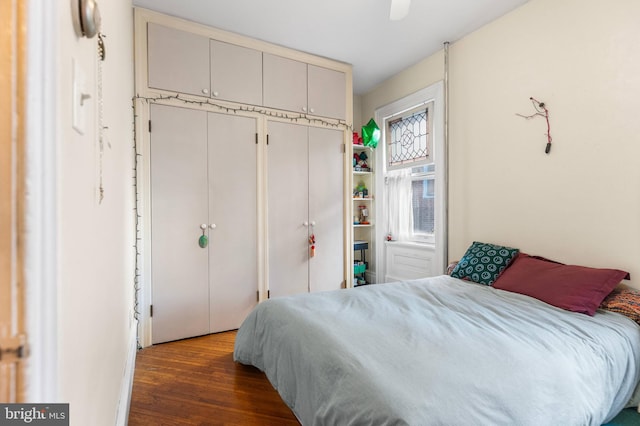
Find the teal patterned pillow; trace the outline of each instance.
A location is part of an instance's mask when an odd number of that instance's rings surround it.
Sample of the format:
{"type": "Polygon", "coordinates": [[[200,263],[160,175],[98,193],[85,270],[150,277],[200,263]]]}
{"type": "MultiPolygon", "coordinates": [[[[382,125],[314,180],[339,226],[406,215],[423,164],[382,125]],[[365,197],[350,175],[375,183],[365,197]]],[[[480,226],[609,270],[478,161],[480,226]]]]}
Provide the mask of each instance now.
{"type": "Polygon", "coordinates": [[[464,279],[490,286],[509,265],[519,253],[519,249],[479,242],[473,242],[451,273],[452,277],[464,279]]]}

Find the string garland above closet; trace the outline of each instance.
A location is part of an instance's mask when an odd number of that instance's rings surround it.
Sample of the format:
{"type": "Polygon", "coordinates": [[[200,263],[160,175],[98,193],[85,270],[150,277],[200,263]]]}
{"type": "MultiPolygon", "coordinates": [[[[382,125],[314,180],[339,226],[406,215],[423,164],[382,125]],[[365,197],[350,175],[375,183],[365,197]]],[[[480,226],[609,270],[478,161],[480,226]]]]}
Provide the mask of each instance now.
{"type": "Polygon", "coordinates": [[[140,268],[142,232],[142,217],[140,213],[142,209],[142,197],[138,183],[139,179],[139,166],[142,153],[138,143],[136,124],[138,117],[137,108],[140,103],[151,104],[149,103],[167,104],[179,102],[191,106],[211,108],[229,114],[258,114],[263,116],[291,122],[307,124],[339,129],[351,132],[354,126],[343,120],[330,120],[305,114],[274,110],[257,106],[245,105],[233,106],[215,102],[209,98],[200,100],[186,97],[176,93],[169,95],[144,96],[137,94],[132,98],[133,122],[133,153],[134,157],[133,166],[134,209],[135,233],[134,249],[135,253],[134,268],[134,318],[139,322],[141,314],[140,310],[141,272],[140,268]]]}

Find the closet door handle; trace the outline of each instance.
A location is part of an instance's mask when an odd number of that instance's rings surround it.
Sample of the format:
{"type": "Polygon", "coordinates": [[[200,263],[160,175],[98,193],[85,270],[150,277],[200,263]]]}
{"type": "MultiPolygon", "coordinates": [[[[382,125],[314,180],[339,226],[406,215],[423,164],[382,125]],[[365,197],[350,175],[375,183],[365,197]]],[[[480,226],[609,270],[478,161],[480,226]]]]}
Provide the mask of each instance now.
{"type": "Polygon", "coordinates": [[[316,223],[315,221],[311,221],[310,223],[311,227],[313,227],[317,224],[316,223]]]}
{"type": "Polygon", "coordinates": [[[210,223],[209,227],[212,229],[216,229],[217,227],[217,225],[212,223],[211,225],[210,223]]]}
{"type": "Polygon", "coordinates": [[[204,88],[203,90],[202,88],[202,92],[203,94],[207,94],[209,93],[209,89],[204,88]]]}
{"type": "Polygon", "coordinates": [[[306,227],[307,227],[309,226],[309,222],[305,221],[301,224],[306,227]]]}

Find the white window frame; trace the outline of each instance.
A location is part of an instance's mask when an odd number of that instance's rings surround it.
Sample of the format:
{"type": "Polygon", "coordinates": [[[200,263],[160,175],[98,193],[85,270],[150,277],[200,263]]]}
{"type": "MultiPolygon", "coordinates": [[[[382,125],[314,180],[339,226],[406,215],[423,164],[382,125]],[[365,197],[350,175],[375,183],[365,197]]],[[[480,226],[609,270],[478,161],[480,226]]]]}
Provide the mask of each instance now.
{"type": "MultiPolygon", "coordinates": [[[[375,120],[382,129],[389,119],[420,106],[433,102],[432,119],[433,162],[435,166],[435,209],[434,213],[435,229],[432,241],[425,240],[421,243],[413,243],[434,250],[433,270],[444,274],[446,267],[446,254],[447,228],[446,205],[447,198],[445,181],[446,177],[446,156],[445,152],[444,127],[444,81],[439,81],[427,87],[389,104],[377,109],[375,113],[375,120]]],[[[386,134],[383,130],[379,144],[380,149],[376,149],[376,164],[380,164],[380,173],[376,173],[376,188],[384,188],[384,178],[387,172],[386,153],[386,134]]],[[[376,244],[376,262],[377,268],[381,269],[380,276],[384,278],[385,253],[384,244],[376,244]]],[[[376,216],[379,223],[386,223],[387,213],[386,200],[378,198],[380,202],[376,203],[376,216]]],[[[384,227],[377,226],[375,232],[377,241],[385,241],[386,237],[384,227]]],[[[419,166],[415,162],[412,166],[419,166]]]]}

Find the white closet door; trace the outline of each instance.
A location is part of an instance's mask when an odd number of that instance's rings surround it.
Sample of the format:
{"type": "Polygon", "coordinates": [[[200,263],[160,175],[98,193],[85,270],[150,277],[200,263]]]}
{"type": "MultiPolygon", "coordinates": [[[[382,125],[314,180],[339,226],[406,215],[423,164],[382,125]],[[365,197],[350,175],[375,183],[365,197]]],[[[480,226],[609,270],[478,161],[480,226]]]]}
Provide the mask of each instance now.
{"type": "Polygon", "coordinates": [[[152,320],[152,343],[157,343],[205,334],[209,333],[208,249],[199,247],[198,240],[202,233],[199,225],[207,223],[207,112],[153,104],[150,107],[152,130],[150,138],[151,188],[151,223],[152,231],[151,254],[153,315],[152,320]]]}
{"type": "Polygon", "coordinates": [[[148,83],[149,87],[209,97],[210,74],[209,41],[207,37],[148,22],[148,83]]]}
{"type": "Polygon", "coordinates": [[[210,40],[211,52],[211,98],[229,100],[241,103],[257,105],[262,105],[262,52],[252,49],[215,40],[210,40]]]}
{"type": "Polygon", "coordinates": [[[344,72],[336,71],[313,65],[308,65],[308,104],[309,112],[315,115],[345,119],[346,115],[346,104],[345,100],[346,86],[346,77],[344,72]]]}
{"type": "Polygon", "coordinates": [[[318,128],[309,128],[309,219],[313,226],[316,242],[315,256],[309,260],[310,291],[319,291],[340,289],[345,278],[343,270],[344,260],[344,239],[343,156],[342,147],[344,135],[342,131],[318,128]]]}
{"type": "Polygon", "coordinates": [[[267,163],[268,185],[268,248],[269,288],[271,297],[276,297],[308,292],[308,255],[309,251],[308,236],[308,130],[306,126],[277,122],[268,122],[268,129],[267,163]]]}
{"type": "Polygon", "coordinates": [[[266,53],[263,53],[263,97],[264,105],[269,107],[294,111],[303,113],[307,111],[307,64],[302,62],[266,53]]]}
{"type": "Polygon", "coordinates": [[[258,281],[257,264],[257,153],[256,136],[257,126],[255,118],[209,113],[208,118],[209,152],[209,234],[210,238],[209,255],[210,287],[210,332],[217,332],[238,328],[257,302],[258,281]]]}

